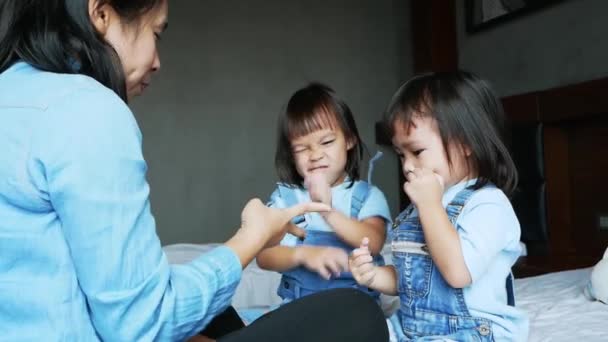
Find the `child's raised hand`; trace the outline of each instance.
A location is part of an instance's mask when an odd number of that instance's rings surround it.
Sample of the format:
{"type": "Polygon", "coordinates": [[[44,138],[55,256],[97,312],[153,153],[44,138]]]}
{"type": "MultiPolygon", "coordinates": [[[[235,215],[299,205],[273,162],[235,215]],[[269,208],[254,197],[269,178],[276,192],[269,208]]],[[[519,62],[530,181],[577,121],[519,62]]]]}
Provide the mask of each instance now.
{"type": "Polygon", "coordinates": [[[304,185],[307,189],[309,191],[310,197],[313,202],[317,202],[324,203],[331,206],[331,187],[326,178],[324,174],[320,172],[313,172],[305,176],[304,185]]]}
{"type": "Polygon", "coordinates": [[[444,180],[440,175],[428,169],[424,169],[416,168],[417,169],[410,170],[405,174],[406,180],[403,187],[404,191],[415,206],[423,206],[428,203],[440,203],[444,189],[444,180]]]}
{"type": "Polygon", "coordinates": [[[370,287],[373,282],[376,275],[377,269],[368,247],[369,239],[366,237],[362,239],[361,246],[353,251],[349,259],[349,267],[352,275],[359,285],[370,287]]]}
{"type": "Polygon", "coordinates": [[[297,247],[298,258],[301,264],[309,270],[317,273],[322,277],[329,280],[333,274],[336,278],[340,273],[348,270],[348,254],[343,249],[332,247],[306,246],[297,247]]]}

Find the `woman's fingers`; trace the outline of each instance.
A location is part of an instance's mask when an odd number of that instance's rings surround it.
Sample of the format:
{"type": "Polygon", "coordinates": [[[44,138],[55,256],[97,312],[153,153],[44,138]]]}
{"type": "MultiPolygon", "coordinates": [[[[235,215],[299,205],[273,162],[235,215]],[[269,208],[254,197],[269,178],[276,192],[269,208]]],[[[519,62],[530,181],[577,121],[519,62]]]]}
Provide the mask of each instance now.
{"type": "Polygon", "coordinates": [[[329,205],[317,202],[306,202],[304,203],[300,203],[291,207],[285,209],[286,214],[289,216],[289,219],[310,212],[326,212],[331,211],[332,208],[329,205]]]}
{"type": "Polygon", "coordinates": [[[291,222],[290,221],[287,225],[287,232],[298,237],[298,238],[303,239],[306,237],[306,230],[303,229],[297,226],[291,222]]]}

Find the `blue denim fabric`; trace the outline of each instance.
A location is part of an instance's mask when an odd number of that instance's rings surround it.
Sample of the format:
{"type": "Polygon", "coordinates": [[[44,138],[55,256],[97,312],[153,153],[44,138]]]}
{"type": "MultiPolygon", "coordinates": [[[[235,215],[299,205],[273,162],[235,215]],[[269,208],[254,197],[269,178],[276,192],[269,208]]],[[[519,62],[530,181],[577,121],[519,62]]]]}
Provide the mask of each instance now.
{"type": "MultiPolygon", "coordinates": [[[[447,284],[433,262],[426,249],[424,235],[418,216],[411,216],[414,207],[410,206],[395,221],[391,234],[393,246],[403,243],[412,246],[421,246],[417,252],[415,248],[405,251],[394,248],[392,258],[398,274],[398,290],[402,306],[396,314],[399,320],[392,319],[398,323],[403,333],[399,341],[440,341],[444,340],[465,341],[493,341],[492,330],[492,321],[471,316],[465,302],[462,289],[456,289],[447,284]]],[[[454,225],[466,202],[475,191],[466,189],[459,192],[446,208],[449,219],[454,225]]]]}
{"type": "MultiPolygon", "coordinates": [[[[337,277],[333,277],[327,281],[315,272],[312,272],[303,267],[296,268],[284,273],[278,290],[278,295],[285,300],[292,300],[321,291],[337,288],[353,288],[358,289],[370,295],[375,298],[379,298],[379,293],[358,285],[350,272],[343,272],[337,277]]],[[[342,241],[335,233],[331,232],[317,231],[312,230],[307,232],[307,236],[303,241],[299,241],[299,245],[334,247],[343,249],[349,253],[354,249],[342,241]]],[[[382,257],[378,256],[375,263],[383,264],[382,257]]]]}
{"type": "MultiPolygon", "coordinates": [[[[358,289],[376,298],[379,298],[379,293],[358,285],[350,272],[343,272],[337,277],[333,277],[328,280],[324,279],[318,274],[300,266],[283,273],[280,285],[277,291],[278,295],[286,301],[290,301],[301,297],[325,290],[337,288],[353,288],[358,289]]],[[[335,247],[343,249],[350,254],[354,248],[344,242],[332,231],[325,231],[315,230],[314,227],[306,226],[307,234],[305,239],[296,241],[296,246],[305,245],[314,246],[335,247]]],[[[350,216],[356,218],[361,210],[368,197],[371,187],[368,183],[359,181],[352,187],[351,206],[349,212],[350,216]]],[[[279,186],[280,194],[286,206],[291,206],[297,203],[296,189],[289,187],[279,186]]],[[[377,256],[374,261],[378,264],[383,265],[383,257],[377,256]]],[[[300,219],[296,218],[294,223],[306,224],[303,217],[300,219]]]]}

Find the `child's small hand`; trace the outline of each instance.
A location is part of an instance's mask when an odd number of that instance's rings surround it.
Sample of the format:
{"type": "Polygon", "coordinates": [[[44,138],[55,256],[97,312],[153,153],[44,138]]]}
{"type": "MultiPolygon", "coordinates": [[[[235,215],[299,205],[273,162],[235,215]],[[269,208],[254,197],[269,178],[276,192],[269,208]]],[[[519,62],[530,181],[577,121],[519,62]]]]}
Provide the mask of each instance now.
{"type": "Polygon", "coordinates": [[[298,248],[299,257],[301,264],[309,270],[317,273],[325,279],[330,279],[332,275],[338,277],[340,273],[348,270],[348,254],[343,249],[332,247],[302,246],[298,248]]]}
{"type": "Polygon", "coordinates": [[[405,173],[406,181],[403,187],[404,191],[415,206],[419,207],[429,203],[440,203],[444,189],[444,182],[441,176],[428,169],[421,169],[417,168],[405,173]]]}
{"type": "Polygon", "coordinates": [[[331,187],[326,178],[324,174],[320,172],[312,172],[306,176],[304,181],[304,185],[307,189],[309,191],[310,197],[313,202],[318,202],[326,204],[331,206],[331,187]]]}
{"type": "Polygon", "coordinates": [[[376,277],[377,268],[373,261],[368,245],[370,240],[366,237],[361,241],[361,246],[353,251],[349,259],[349,265],[352,275],[359,285],[370,287],[376,277]]]}

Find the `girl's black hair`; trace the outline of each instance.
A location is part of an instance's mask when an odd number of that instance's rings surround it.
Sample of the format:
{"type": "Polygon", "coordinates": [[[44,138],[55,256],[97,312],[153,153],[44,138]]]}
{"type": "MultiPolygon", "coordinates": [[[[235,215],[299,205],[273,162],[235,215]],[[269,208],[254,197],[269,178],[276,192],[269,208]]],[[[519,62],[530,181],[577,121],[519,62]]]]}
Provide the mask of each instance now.
{"type": "MultiPolygon", "coordinates": [[[[127,96],[124,72],[117,53],[94,28],[89,15],[89,0],[0,0],[0,74],[16,62],[21,60],[41,70],[57,73],[83,74],[92,77],[115,92],[126,102],[127,96]]],[[[158,6],[163,0],[98,0],[98,6],[109,4],[127,24],[136,22],[145,14],[158,6]]]]}
{"type": "Polygon", "coordinates": [[[293,155],[291,143],[292,139],[297,138],[321,129],[337,125],[344,135],[347,142],[352,143],[353,147],[347,152],[347,159],[345,170],[352,184],[360,177],[360,165],[363,153],[362,142],[351,111],[344,101],[337,97],[333,89],[321,83],[314,82],[295,92],[291,97],[283,114],[279,117],[277,149],[275,155],[275,166],[280,181],[290,185],[303,186],[303,178],[297,171],[293,155]]]}
{"type": "Polygon", "coordinates": [[[410,125],[414,116],[430,116],[436,120],[448,161],[451,166],[449,143],[461,144],[471,150],[470,165],[477,173],[477,182],[473,185],[473,189],[478,189],[491,182],[504,191],[506,195],[511,195],[517,186],[518,179],[516,167],[504,142],[505,115],[501,104],[487,82],[466,71],[425,73],[413,78],[400,87],[393,97],[388,107],[385,119],[385,124],[392,139],[396,124],[410,125]]]}

